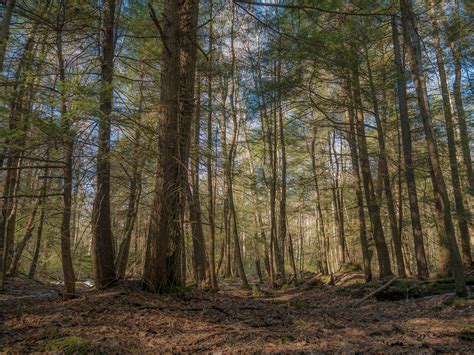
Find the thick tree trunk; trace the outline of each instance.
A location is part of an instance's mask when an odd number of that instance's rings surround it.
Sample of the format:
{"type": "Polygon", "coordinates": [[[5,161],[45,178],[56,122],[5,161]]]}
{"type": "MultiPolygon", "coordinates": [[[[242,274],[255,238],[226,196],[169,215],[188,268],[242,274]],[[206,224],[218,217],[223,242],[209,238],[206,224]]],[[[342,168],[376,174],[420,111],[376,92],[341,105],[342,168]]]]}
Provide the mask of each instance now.
{"type": "Polygon", "coordinates": [[[105,0],[103,6],[103,38],[102,49],[100,105],[98,140],[97,166],[96,171],[97,176],[96,193],[94,201],[92,216],[93,259],[93,269],[96,288],[103,289],[112,286],[116,280],[116,275],[114,259],[113,238],[111,224],[110,189],[110,153],[111,127],[113,100],[113,74],[115,43],[114,29],[115,25],[115,0],[105,0]]]}
{"type": "Polygon", "coordinates": [[[153,292],[163,292],[167,287],[182,286],[185,281],[181,271],[183,242],[183,231],[180,221],[184,208],[186,192],[187,165],[189,154],[190,132],[194,106],[194,86],[196,51],[195,45],[198,13],[198,2],[194,0],[184,0],[180,2],[172,0],[166,0],[164,4],[164,22],[162,36],[164,47],[162,57],[161,74],[160,125],[158,134],[159,154],[157,164],[154,201],[152,205],[143,277],[142,282],[144,288],[153,292]]]}
{"type": "Polygon", "coordinates": [[[412,78],[416,89],[420,113],[423,123],[430,165],[432,172],[432,179],[439,218],[438,219],[439,227],[446,232],[449,244],[449,257],[455,280],[456,294],[461,297],[467,296],[467,290],[463,271],[462,262],[456,240],[454,228],[451,217],[451,212],[449,199],[445,182],[442,172],[433,129],[425,79],[423,71],[421,47],[417,31],[415,27],[412,5],[410,1],[406,0],[400,0],[400,4],[402,15],[402,21],[405,43],[410,60],[412,72],[412,78]]]}

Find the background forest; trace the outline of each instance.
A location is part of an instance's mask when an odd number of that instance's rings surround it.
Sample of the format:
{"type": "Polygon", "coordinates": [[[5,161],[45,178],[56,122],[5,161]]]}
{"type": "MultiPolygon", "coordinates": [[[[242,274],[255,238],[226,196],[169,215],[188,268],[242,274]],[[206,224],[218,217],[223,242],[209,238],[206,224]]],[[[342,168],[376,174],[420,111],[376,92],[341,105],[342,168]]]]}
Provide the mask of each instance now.
{"type": "Polygon", "coordinates": [[[221,278],[239,277],[242,287],[249,288],[249,277],[279,287],[301,278],[308,271],[330,275],[345,268],[363,270],[366,279],[390,276],[425,278],[454,275],[457,295],[467,295],[463,269],[471,269],[472,257],[474,175],[472,164],[473,51],[472,2],[459,0],[381,1],[370,0],[278,1],[176,0],[155,1],[127,0],[79,1],[53,0],[5,0],[1,2],[0,55],[0,145],[0,288],[8,277],[21,274],[47,281],[64,281],[66,296],[74,294],[76,281],[93,280],[99,290],[114,285],[117,279],[140,278],[144,288],[156,292],[191,283],[217,289],[221,278]]]}

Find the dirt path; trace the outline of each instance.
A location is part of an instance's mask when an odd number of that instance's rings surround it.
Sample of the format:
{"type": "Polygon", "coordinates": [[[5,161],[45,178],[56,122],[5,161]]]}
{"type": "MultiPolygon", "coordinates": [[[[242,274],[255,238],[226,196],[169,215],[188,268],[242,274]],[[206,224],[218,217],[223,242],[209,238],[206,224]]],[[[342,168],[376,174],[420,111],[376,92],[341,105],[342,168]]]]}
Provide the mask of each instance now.
{"type": "Polygon", "coordinates": [[[340,295],[335,287],[320,287],[273,292],[242,291],[237,288],[238,283],[226,282],[219,293],[191,291],[169,296],[157,296],[141,291],[133,284],[124,285],[104,293],[92,291],[84,292],[79,298],[65,302],[45,297],[34,298],[29,297],[13,302],[0,297],[0,350],[24,351],[41,351],[68,337],[79,337],[92,349],[106,352],[221,351],[269,351],[391,351],[436,352],[441,351],[474,352],[474,305],[472,300],[465,304],[454,306],[445,305],[447,296],[392,302],[380,302],[369,300],[358,306],[353,306],[358,299],[340,295]]]}

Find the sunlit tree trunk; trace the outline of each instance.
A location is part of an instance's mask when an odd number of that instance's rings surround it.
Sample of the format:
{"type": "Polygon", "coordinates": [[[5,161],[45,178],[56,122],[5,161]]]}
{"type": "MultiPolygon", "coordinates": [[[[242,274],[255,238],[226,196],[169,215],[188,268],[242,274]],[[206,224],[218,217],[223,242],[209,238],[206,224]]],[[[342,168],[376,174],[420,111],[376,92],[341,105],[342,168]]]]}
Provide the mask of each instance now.
{"type": "Polygon", "coordinates": [[[418,202],[413,159],[412,154],[412,143],[411,132],[408,113],[407,92],[404,65],[402,58],[401,50],[399,40],[398,24],[396,18],[392,17],[392,38],[394,46],[394,53],[396,69],[397,95],[400,120],[402,144],[405,164],[405,177],[407,185],[407,190],[410,209],[411,222],[413,235],[417,267],[417,275],[419,279],[425,279],[429,277],[427,262],[424,245],[422,228],[418,202]]]}
{"type": "Polygon", "coordinates": [[[349,131],[346,135],[349,144],[353,174],[355,179],[355,189],[358,213],[359,235],[361,246],[365,281],[369,283],[372,279],[372,267],[371,269],[372,252],[369,248],[365,215],[363,194],[362,189],[362,180],[359,165],[359,154],[357,148],[357,138],[355,124],[355,115],[352,97],[352,90],[349,79],[348,84],[348,90],[350,102],[349,107],[347,112],[349,124],[349,131]]]}
{"type": "Polygon", "coordinates": [[[444,114],[449,156],[451,176],[454,198],[456,209],[456,213],[461,240],[462,252],[462,260],[465,268],[470,268],[472,260],[469,229],[468,224],[468,213],[465,208],[459,173],[457,158],[456,146],[453,121],[449,94],[448,83],[443,54],[441,46],[440,32],[435,9],[435,2],[432,0],[427,1],[428,11],[432,25],[433,32],[432,33],[440,82],[444,114]]]}
{"type": "Polygon", "coordinates": [[[420,113],[423,123],[430,167],[436,202],[436,208],[438,212],[438,227],[446,232],[449,245],[449,258],[455,279],[456,294],[463,297],[467,295],[467,290],[462,266],[462,262],[456,240],[454,228],[451,217],[451,212],[449,199],[445,182],[442,172],[433,129],[425,79],[423,71],[422,60],[421,45],[415,25],[413,11],[411,2],[407,0],[400,0],[400,4],[402,16],[402,23],[405,42],[410,61],[412,72],[412,78],[416,89],[420,113]]]}
{"type": "Polygon", "coordinates": [[[365,131],[364,115],[363,111],[359,78],[359,70],[356,64],[353,70],[352,80],[353,78],[353,86],[355,109],[355,123],[358,140],[358,147],[362,178],[369,214],[372,224],[375,245],[376,247],[380,276],[384,277],[392,274],[391,265],[388,249],[386,243],[380,215],[380,208],[376,200],[371,172],[365,131]]]}
{"type": "Polygon", "coordinates": [[[406,277],[403,255],[401,238],[399,233],[391,185],[387,157],[387,153],[384,133],[384,129],[380,115],[376,89],[375,86],[372,75],[372,70],[367,48],[365,48],[366,54],[367,69],[371,96],[374,109],[374,117],[376,122],[379,151],[379,161],[380,173],[382,177],[383,184],[386,200],[388,214],[390,227],[394,248],[397,265],[398,276],[403,278],[406,277]]]}
{"type": "Polygon", "coordinates": [[[329,274],[329,270],[328,257],[325,246],[327,242],[326,230],[324,217],[321,204],[322,197],[320,192],[319,185],[318,172],[316,166],[316,130],[314,127],[313,132],[313,138],[311,142],[311,153],[312,171],[313,179],[316,195],[316,210],[318,215],[319,223],[319,227],[321,235],[321,254],[322,258],[321,262],[322,266],[322,273],[326,275],[329,274]]]}

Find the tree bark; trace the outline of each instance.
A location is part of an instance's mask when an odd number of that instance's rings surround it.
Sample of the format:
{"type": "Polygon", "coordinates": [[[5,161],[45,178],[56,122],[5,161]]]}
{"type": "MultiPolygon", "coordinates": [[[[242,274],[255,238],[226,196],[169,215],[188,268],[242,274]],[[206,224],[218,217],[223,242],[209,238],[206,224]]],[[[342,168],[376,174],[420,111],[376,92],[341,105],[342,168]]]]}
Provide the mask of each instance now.
{"type": "Polygon", "coordinates": [[[450,165],[451,177],[457,218],[461,241],[462,251],[462,261],[465,268],[470,268],[472,260],[469,229],[468,222],[468,213],[465,208],[457,160],[456,144],[455,140],[453,120],[449,95],[448,83],[441,43],[439,26],[435,9],[435,2],[432,0],[427,1],[428,11],[432,26],[433,31],[432,33],[440,82],[446,130],[450,165]]]}
{"type": "Polygon", "coordinates": [[[183,231],[180,221],[184,208],[186,192],[187,165],[189,154],[190,132],[194,106],[194,86],[196,51],[195,45],[198,15],[198,2],[194,0],[186,0],[180,1],[166,0],[164,4],[164,22],[162,34],[164,45],[161,68],[160,128],[158,134],[159,153],[157,167],[154,199],[151,212],[142,285],[146,289],[153,292],[163,292],[166,288],[184,285],[184,280],[181,269],[181,252],[183,241],[183,231]]]}
{"type": "Polygon", "coordinates": [[[190,175],[189,202],[188,201],[191,224],[193,252],[193,261],[197,285],[201,287],[206,280],[207,275],[206,264],[206,258],[204,236],[202,225],[202,217],[200,202],[199,179],[200,142],[200,83],[198,78],[197,105],[193,132],[194,134],[190,166],[191,164],[190,175]]]}
{"type": "Polygon", "coordinates": [[[437,210],[439,216],[438,221],[440,229],[445,230],[449,244],[449,257],[455,280],[456,295],[462,297],[467,296],[467,291],[461,259],[455,235],[454,227],[452,222],[450,204],[446,186],[441,167],[433,129],[425,79],[423,71],[421,47],[419,38],[415,26],[413,11],[411,2],[407,0],[400,0],[400,4],[402,16],[402,23],[405,42],[410,61],[412,72],[412,78],[416,89],[420,113],[423,123],[432,177],[437,210]]]}
{"type": "MultiPolygon", "coordinates": [[[[64,298],[69,298],[75,295],[75,276],[73,268],[71,250],[71,227],[72,205],[73,173],[74,133],[71,128],[70,118],[68,112],[67,93],[65,88],[66,82],[66,73],[65,62],[63,56],[63,48],[62,31],[64,24],[64,12],[63,14],[62,23],[58,24],[58,29],[56,41],[58,55],[59,77],[61,84],[61,127],[63,131],[63,150],[64,164],[63,173],[64,177],[63,188],[63,206],[62,219],[60,231],[61,258],[64,278],[64,298]]],[[[65,2],[61,2],[62,8],[60,11],[65,11],[65,2]]]]}
{"type": "Polygon", "coordinates": [[[96,172],[97,176],[96,193],[94,201],[92,216],[92,230],[93,246],[92,251],[93,269],[96,288],[103,289],[112,286],[116,280],[116,273],[114,259],[113,238],[111,226],[110,185],[110,154],[111,126],[113,102],[113,78],[115,43],[114,29],[115,25],[115,10],[116,4],[115,0],[105,0],[103,6],[103,36],[101,66],[101,83],[97,163],[96,172]]]}
{"type": "Polygon", "coordinates": [[[377,135],[379,150],[379,161],[380,173],[382,176],[384,190],[385,194],[390,227],[394,248],[397,265],[398,276],[402,278],[406,277],[401,238],[399,233],[391,185],[388,164],[383,124],[380,115],[376,89],[373,79],[371,65],[367,47],[365,48],[366,54],[367,70],[371,97],[374,109],[374,116],[377,128],[377,135]]]}
{"type": "Polygon", "coordinates": [[[325,246],[327,238],[326,237],[326,230],[324,221],[325,221],[322,210],[321,201],[322,198],[320,193],[317,168],[316,167],[316,129],[314,126],[313,131],[313,138],[311,142],[311,152],[312,172],[314,184],[316,195],[316,208],[318,216],[319,222],[319,228],[321,233],[322,241],[322,250],[321,254],[322,258],[321,262],[322,264],[322,273],[326,275],[329,274],[329,268],[328,257],[325,246]]]}
{"type": "Polygon", "coordinates": [[[405,177],[407,185],[407,190],[410,208],[410,213],[414,243],[417,266],[417,275],[419,279],[427,279],[429,275],[425,250],[423,240],[423,235],[419,209],[415,176],[412,152],[412,140],[408,113],[407,92],[405,74],[400,45],[399,40],[398,24],[396,18],[392,17],[392,38],[394,46],[394,51],[396,71],[397,91],[398,105],[400,120],[402,144],[405,164],[405,177]]]}
{"type": "Polygon", "coordinates": [[[208,106],[207,129],[207,180],[208,202],[208,216],[210,239],[210,265],[209,270],[211,285],[213,289],[218,290],[218,285],[215,261],[215,242],[216,238],[215,231],[215,200],[213,190],[213,173],[212,169],[213,159],[213,134],[212,130],[213,112],[213,50],[214,33],[213,24],[213,0],[209,0],[209,14],[210,18],[209,29],[209,52],[208,56],[209,60],[208,75],[208,106]]]}
{"type": "Polygon", "coordinates": [[[362,251],[364,275],[366,283],[372,281],[372,267],[371,269],[372,252],[369,247],[365,217],[364,204],[362,188],[362,180],[359,165],[359,156],[357,148],[357,138],[355,124],[355,115],[352,97],[352,89],[350,84],[350,80],[348,80],[348,94],[350,100],[350,104],[347,112],[349,124],[349,131],[346,137],[350,147],[350,151],[353,173],[355,180],[355,189],[358,212],[359,228],[359,237],[362,251]]]}
{"type": "Polygon", "coordinates": [[[358,140],[359,155],[361,167],[362,178],[369,214],[372,224],[375,245],[377,252],[380,276],[381,277],[392,275],[390,258],[384,235],[382,224],[380,217],[380,208],[376,200],[372,178],[365,132],[365,127],[363,109],[360,88],[358,64],[353,67],[353,85],[355,109],[356,129],[358,140]]]}
{"type": "Polygon", "coordinates": [[[3,71],[4,62],[10,31],[10,24],[16,2],[16,0],[6,0],[5,8],[2,21],[0,28],[0,75],[4,74],[3,71]]]}

